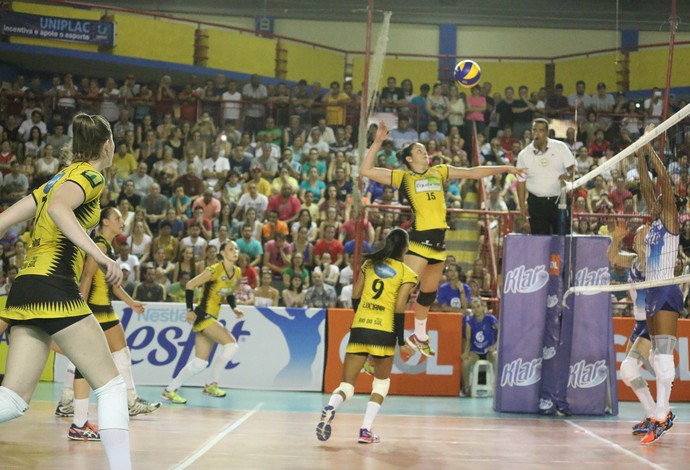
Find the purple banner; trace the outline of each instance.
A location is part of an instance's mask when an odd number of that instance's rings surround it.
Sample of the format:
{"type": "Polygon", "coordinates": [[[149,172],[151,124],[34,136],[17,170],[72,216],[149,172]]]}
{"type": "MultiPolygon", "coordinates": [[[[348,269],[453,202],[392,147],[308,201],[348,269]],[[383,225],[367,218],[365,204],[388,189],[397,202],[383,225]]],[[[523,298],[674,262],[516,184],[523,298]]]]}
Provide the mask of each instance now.
{"type": "MultiPolygon", "coordinates": [[[[574,318],[572,330],[572,348],[570,360],[567,399],[573,414],[598,415],[609,413],[614,415],[618,414],[617,397],[616,367],[613,337],[613,322],[611,312],[610,293],[604,292],[593,294],[580,294],[571,296],[568,300],[569,309],[563,311],[574,318]]],[[[610,242],[608,237],[599,236],[575,237],[573,251],[574,262],[571,285],[578,286],[608,285],[610,280],[608,263],[606,252],[610,242]]]]}
{"type": "Polygon", "coordinates": [[[567,308],[562,307],[562,296],[567,285],[605,285],[609,283],[608,263],[606,253],[609,242],[608,237],[589,236],[585,237],[530,236],[510,235],[504,241],[503,286],[500,323],[501,338],[499,342],[497,379],[494,407],[496,411],[552,414],[559,410],[565,413],[599,415],[606,413],[617,414],[617,390],[610,297],[608,293],[570,296],[567,308]],[[574,278],[572,282],[567,282],[570,275],[574,278]],[[568,263],[571,255],[574,262],[568,263]]]}
{"type": "Polygon", "coordinates": [[[534,413],[538,412],[538,405],[542,358],[542,345],[544,334],[547,297],[547,286],[549,279],[549,251],[552,237],[546,236],[507,235],[504,240],[503,263],[503,279],[500,320],[500,330],[501,338],[499,342],[498,361],[494,407],[496,411],[534,413]]]}

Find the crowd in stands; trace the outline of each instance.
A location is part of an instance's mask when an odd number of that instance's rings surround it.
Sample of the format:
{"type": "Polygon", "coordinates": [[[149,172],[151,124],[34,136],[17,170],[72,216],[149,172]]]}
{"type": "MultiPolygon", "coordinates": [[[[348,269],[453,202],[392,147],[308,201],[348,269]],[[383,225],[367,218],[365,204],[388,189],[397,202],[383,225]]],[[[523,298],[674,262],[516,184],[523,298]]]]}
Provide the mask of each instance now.
{"type": "MultiPolygon", "coordinates": [[[[120,264],[127,273],[125,289],[138,300],[183,302],[185,283],[217,259],[218,248],[227,240],[236,240],[241,254],[242,286],[236,294],[239,304],[269,306],[351,307],[352,268],[355,238],[352,191],[360,97],[349,82],[333,82],[326,91],[319,83],[264,85],[256,75],[243,85],[220,74],[204,82],[194,75],[187,84],[174,84],[168,75],[153,83],[139,83],[133,74],[122,81],[86,77],[76,80],[69,74],[53,77],[49,85],[36,76],[27,81],[20,75],[0,92],[0,198],[5,208],[45,182],[60,169],[61,149],[70,142],[71,121],[76,112],[99,113],[111,122],[117,150],[100,203],[119,207],[125,220],[125,233],[114,242],[120,264]]],[[[662,111],[661,93],[656,88],[641,104],[609,91],[599,82],[595,94],[587,94],[585,81],[576,82],[576,92],[566,97],[559,83],[550,94],[545,88],[531,92],[524,86],[495,93],[488,81],[467,91],[447,83],[423,84],[416,90],[410,80],[391,77],[379,92],[379,110],[398,121],[376,159],[379,167],[398,168],[397,153],[408,143],[419,141],[426,145],[431,162],[461,166],[514,163],[518,153],[531,141],[531,121],[538,116],[570,123],[563,139],[577,158],[577,174],[587,173],[639,138],[646,123],[659,122],[662,111]],[[472,128],[477,128],[477,152],[472,152],[472,128]]],[[[575,229],[579,234],[609,233],[612,214],[640,215],[631,219],[631,230],[644,219],[645,209],[637,193],[636,171],[630,158],[571,195],[575,229]]],[[[365,182],[364,200],[387,207],[368,210],[364,224],[364,252],[377,248],[392,227],[410,227],[404,194],[373,182],[365,182]]],[[[480,258],[467,274],[450,256],[436,310],[461,311],[470,307],[472,297],[495,295],[495,281],[480,258]]],[[[26,252],[31,227],[19,225],[6,233],[0,244],[1,294],[9,289],[26,252]]],[[[681,197],[688,194],[690,136],[687,126],[678,125],[667,141],[666,162],[681,197]]],[[[517,209],[517,182],[514,177],[501,175],[484,180],[485,208],[501,212],[517,209]]],[[[465,208],[465,195],[478,190],[473,182],[451,181],[447,189],[448,207],[465,208]]],[[[683,250],[690,249],[690,224],[686,209],[682,215],[684,222],[683,250]]],[[[672,104],[672,112],[687,104],[681,100],[672,104]]],[[[518,220],[513,230],[524,231],[524,221],[518,220]]]]}

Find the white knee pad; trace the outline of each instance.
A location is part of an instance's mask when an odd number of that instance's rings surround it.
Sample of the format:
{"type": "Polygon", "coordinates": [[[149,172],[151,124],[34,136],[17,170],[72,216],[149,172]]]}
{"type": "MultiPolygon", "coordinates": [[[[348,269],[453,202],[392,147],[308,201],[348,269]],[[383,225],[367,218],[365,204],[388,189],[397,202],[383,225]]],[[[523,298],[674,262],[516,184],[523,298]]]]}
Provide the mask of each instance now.
{"type": "Polygon", "coordinates": [[[118,375],[102,387],[93,390],[98,400],[98,423],[99,429],[105,430],[110,429],[129,429],[129,420],[127,396],[127,391],[123,377],[118,375]]]}
{"type": "Polygon", "coordinates": [[[76,366],[70,361],[68,360],[67,368],[66,371],[70,373],[74,374],[76,370],[76,366]]]}
{"type": "Polygon", "coordinates": [[[374,378],[372,384],[372,394],[377,394],[385,398],[389,390],[390,384],[390,378],[383,379],[374,378]]]}
{"type": "Polygon", "coordinates": [[[25,412],[28,408],[28,404],[18,395],[10,389],[0,385],[0,423],[8,421],[23,416],[25,412]]]}
{"type": "Polygon", "coordinates": [[[642,388],[648,386],[645,380],[641,375],[640,370],[642,363],[639,359],[628,356],[621,364],[620,369],[621,380],[628,386],[634,389],[642,388]]]}
{"type": "Polygon", "coordinates": [[[194,374],[202,372],[208,365],[208,361],[198,358],[199,357],[194,357],[190,363],[190,367],[192,370],[194,374]]]}
{"type": "Polygon", "coordinates": [[[232,342],[227,344],[221,348],[220,355],[226,362],[230,361],[239,348],[239,346],[236,342],[232,342]]]}
{"type": "Polygon", "coordinates": [[[662,354],[657,351],[654,357],[653,366],[657,381],[665,381],[670,384],[675,378],[675,367],[673,354],[662,354]]]}
{"type": "Polygon", "coordinates": [[[667,355],[673,355],[674,350],[677,342],[677,337],[670,335],[655,335],[655,350],[654,352],[658,355],[664,354],[667,355]]]}
{"type": "Polygon", "coordinates": [[[112,353],[112,356],[118,370],[125,369],[131,365],[131,356],[130,349],[126,346],[119,350],[112,353]]]}
{"type": "Polygon", "coordinates": [[[344,401],[346,401],[350,399],[354,394],[355,389],[353,385],[346,382],[341,382],[339,386],[335,389],[333,393],[336,393],[340,392],[345,396],[344,401]]]}

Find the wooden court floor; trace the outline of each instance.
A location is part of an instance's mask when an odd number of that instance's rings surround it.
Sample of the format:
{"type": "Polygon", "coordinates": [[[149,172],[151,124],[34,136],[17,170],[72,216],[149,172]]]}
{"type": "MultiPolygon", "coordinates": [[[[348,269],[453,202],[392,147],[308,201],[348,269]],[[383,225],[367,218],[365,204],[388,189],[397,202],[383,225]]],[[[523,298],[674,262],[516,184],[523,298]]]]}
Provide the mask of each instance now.
{"type": "MultiPolygon", "coordinates": [[[[324,443],[315,438],[315,426],[328,395],[313,393],[287,392],[263,392],[232,390],[225,399],[205,397],[198,388],[184,388],[183,395],[189,400],[186,406],[165,404],[155,414],[131,419],[131,438],[134,469],[355,469],[359,470],[414,469],[434,470],[439,469],[690,469],[690,404],[672,404],[679,418],[674,428],[655,444],[642,447],[638,438],[630,434],[630,426],[638,417],[639,405],[622,402],[620,416],[595,418],[573,417],[565,419],[494,413],[490,399],[418,397],[388,397],[373,429],[381,436],[381,443],[373,445],[356,444],[367,396],[357,396],[340,409],[335,419],[331,439],[324,443]]],[[[66,439],[70,419],[54,417],[55,398],[59,397],[59,384],[41,383],[26,417],[0,425],[0,469],[107,469],[102,445],[96,442],[74,442],[66,439]]],[[[140,387],[139,394],[152,401],[161,390],[153,387],[140,387]]],[[[91,414],[95,417],[96,411],[92,404],[91,414]]]]}

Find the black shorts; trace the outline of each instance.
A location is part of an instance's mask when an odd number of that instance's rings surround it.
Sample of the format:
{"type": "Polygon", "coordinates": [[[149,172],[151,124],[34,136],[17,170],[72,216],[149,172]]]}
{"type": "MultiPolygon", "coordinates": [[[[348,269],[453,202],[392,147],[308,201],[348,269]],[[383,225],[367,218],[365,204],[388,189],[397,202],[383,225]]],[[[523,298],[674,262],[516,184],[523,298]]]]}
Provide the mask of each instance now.
{"type": "Polygon", "coordinates": [[[90,314],[85,315],[55,318],[37,318],[26,320],[9,320],[10,328],[17,326],[31,326],[36,327],[44,331],[51,336],[89,316],[90,314]]]}
{"type": "Polygon", "coordinates": [[[438,229],[422,231],[412,230],[409,234],[410,246],[409,244],[408,254],[417,256],[425,259],[430,264],[435,264],[445,262],[446,257],[445,234],[445,230],[438,229]]]}
{"type": "Polygon", "coordinates": [[[116,320],[107,322],[102,323],[98,323],[104,332],[120,324],[120,320],[116,320]]]}

